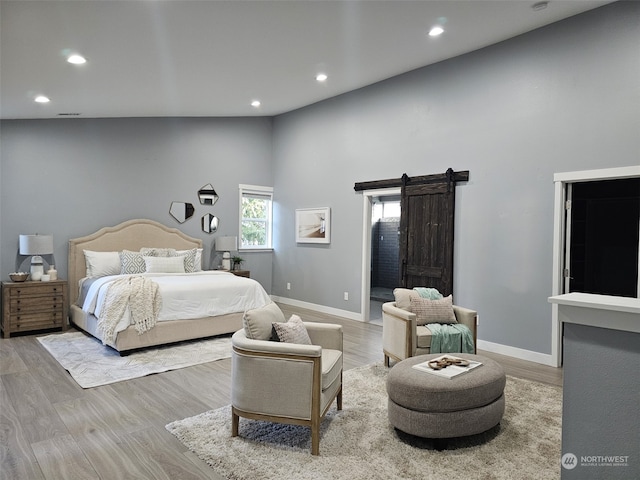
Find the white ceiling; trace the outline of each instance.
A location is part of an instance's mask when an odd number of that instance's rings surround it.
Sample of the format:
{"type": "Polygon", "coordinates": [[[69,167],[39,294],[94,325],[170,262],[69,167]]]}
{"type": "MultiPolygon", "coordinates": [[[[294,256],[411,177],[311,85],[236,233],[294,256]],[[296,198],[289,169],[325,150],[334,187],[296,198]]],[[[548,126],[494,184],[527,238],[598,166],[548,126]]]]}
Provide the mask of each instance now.
{"type": "Polygon", "coordinates": [[[493,44],[540,27],[611,2],[586,0],[552,0],[544,10],[534,11],[531,6],[538,0],[381,0],[377,1],[173,0],[0,0],[0,112],[3,119],[36,118],[59,118],[60,114],[78,114],[82,117],[213,116],[268,116],[284,113],[400,74],[405,72],[493,44]],[[89,60],[79,67],[65,62],[65,52],[79,52],[89,60]],[[436,39],[427,35],[429,28],[440,23],[446,32],[436,39]],[[37,104],[32,99],[39,93],[52,99],[49,104],[37,104]],[[321,71],[330,76],[325,83],[316,83],[315,74],[321,71]],[[249,106],[254,98],[262,101],[260,109],[249,106]]]}

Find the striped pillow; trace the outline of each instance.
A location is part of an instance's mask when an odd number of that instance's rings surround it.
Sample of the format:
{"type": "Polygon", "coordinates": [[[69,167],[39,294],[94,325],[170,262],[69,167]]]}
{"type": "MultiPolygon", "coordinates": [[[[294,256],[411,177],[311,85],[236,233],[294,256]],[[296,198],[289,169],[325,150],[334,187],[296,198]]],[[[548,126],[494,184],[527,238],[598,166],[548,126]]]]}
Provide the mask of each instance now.
{"type": "Polygon", "coordinates": [[[424,325],[434,323],[446,324],[457,323],[453,309],[452,294],[439,300],[431,300],[419,297],[410,297],[410,311],[416,314],[417,325],[424,325]]]}

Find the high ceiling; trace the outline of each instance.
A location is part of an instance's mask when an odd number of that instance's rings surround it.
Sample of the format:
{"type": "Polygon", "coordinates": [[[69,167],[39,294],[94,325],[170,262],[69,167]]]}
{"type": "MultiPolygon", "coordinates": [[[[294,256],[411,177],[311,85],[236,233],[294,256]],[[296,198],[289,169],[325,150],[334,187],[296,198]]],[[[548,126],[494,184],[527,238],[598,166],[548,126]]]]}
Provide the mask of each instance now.
{"type": "Polygon", "coordinates": [[[212,116],[270,116],[287,112],[452,57],[472,51],[611,2],[586,0],[551,0],[545,8],[532,8],[537,0],[360,0],[356,1],[212,0],[0,0],[0,112],[2,119],[81,117],[212,116]],[[82,66],[66,63],[67,53],[79,53],[88,59],[82,66]],[[439,38],[427,35],[433,25],[441,25],[445,31],[439,38]],[[51,102],[43,104],[33,102],[36,95],[47,95],[51,102]],[[314,76],[321,71],[329,76],[325,82],[317,82],[314,76]],[[256,98],[262,102],[259,108],[249,105],[256,98]]]}

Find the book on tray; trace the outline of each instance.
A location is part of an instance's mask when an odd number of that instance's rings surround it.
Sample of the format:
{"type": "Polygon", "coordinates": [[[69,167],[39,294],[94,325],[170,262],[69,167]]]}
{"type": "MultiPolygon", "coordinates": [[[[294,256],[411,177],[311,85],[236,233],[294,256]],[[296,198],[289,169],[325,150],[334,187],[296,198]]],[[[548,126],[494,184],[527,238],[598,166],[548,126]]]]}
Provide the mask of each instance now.
{"type": "Polygon", "coordinates": [[[452,378],[470,371],[482,365],[482,363],[477,361],[469,360],[447,354],[440,356],[428,361],[422,362],[412,366],[412,368],[435,375],[447,378],[452,378]]]}

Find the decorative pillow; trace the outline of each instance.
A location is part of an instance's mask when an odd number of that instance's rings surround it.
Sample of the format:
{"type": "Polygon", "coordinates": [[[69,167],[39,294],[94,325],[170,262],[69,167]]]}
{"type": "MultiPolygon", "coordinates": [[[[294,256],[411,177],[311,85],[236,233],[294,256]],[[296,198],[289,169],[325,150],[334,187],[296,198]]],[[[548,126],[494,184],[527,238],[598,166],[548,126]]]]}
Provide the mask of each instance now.
{"type": "MultiPolygon", "coordinates": [[[[202,248],[193,249],[195,250],[194,270],[195,272],[202,271],[202,256],[203,250],[202,248]]],[[[182,255],[187,253],[191,251],[189,250],[177,250],[175,255],[182,255]]]]}
{"type": "Polygon", "coordinates": [[[300,317],[296,315],[292,315],[287,323],[273,323],[272,325],[274,332],[277,337],[277,341],[282,342],[309,345],[313,344],[312,343],[305,326],[300,317]]]}
{"type": "Polygon", "coordinates": [[[180,251],[180,253],[174,250],[174,252],[171,256],[175,257],[179,257],[183,258],[184,268],[184,272],[191,273],[197,271],[195,267],[196,257],[197,253],[197,249],[193,249],[180,251]]]}
{"type": "Polygon", "coordinates": [[[419,298],[412,297],[410,300],[410,311],[416,314],[417,325],[422,325],[434,323],[446,324],[457,323],[453,309],[452,296],[450,295],[440,300],[431,300],[418,297],[419,298]]]}
{"type": "Polygon", "coordinates": [[[176,250],[172,248],[164,248],[148,247],[144,247],[140,249],[140,253],[144,256],[159,257],[168,257],[175,256],[176,250]]]}
{"type": "Polygon", "coordinates": [[[146,272],[146,265],[144,260],[143,255],[138,252],[123,250],[120,254],[121,274],[141,274],[146,272]]]}
{"type": "Polygon", "coordinates": [[[163,257],[143,256],[147,273],[185,273],[184,262],[183,257],[178,256],[172,257],[163,257]]]}
{"type": "Polygon", "coordinates": [[[410,311],[410,298],[420,298],[420,295],[415,290],[403,288],[394,288],[393,292],[395,300],[396,306],[404,310],[410,311]]]}
{"type": "Polygon", "coordinates": [[[111,252],[100,252],[87,250],[83,250],[85,258],[86,270],[86,277],[98,277],[112,275],[119,275],[121,270],[121,266],[119,253],[115,251],[111,252]]]}
{"type": "Polygon", "coordinates": [[[272,331],[272,324],[278,322],[286,322],[284,315],[278,306],[273,302],[263,307],[246,311],[243,316],[243,324],[246,336],[251,339],[258,340],[270,340],[272,331]]]}

